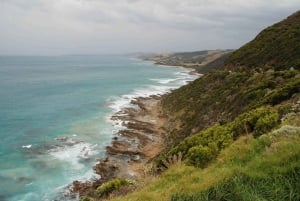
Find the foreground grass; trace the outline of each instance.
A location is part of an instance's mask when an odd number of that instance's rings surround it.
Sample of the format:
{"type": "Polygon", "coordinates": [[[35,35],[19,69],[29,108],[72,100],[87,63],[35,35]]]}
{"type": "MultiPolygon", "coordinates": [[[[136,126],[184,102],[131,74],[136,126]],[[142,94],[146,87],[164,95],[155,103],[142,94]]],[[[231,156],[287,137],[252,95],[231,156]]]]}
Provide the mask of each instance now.
{"type": "Polygon", "coordinates": [[[294,125],[283,125],[278,129],[269,134],[265,134],[256,139],[250,135],[241,137],[227,148],[222,151],[214,163],[204,169],[178,164],[173,166],[157,178],[150,178],[142,183],[149,183],[144,187],[124,197],[113,199],[120,201],[148,201],[173,200],[171,201],[213,200],[300,200],[300,128],[294,125]]]}

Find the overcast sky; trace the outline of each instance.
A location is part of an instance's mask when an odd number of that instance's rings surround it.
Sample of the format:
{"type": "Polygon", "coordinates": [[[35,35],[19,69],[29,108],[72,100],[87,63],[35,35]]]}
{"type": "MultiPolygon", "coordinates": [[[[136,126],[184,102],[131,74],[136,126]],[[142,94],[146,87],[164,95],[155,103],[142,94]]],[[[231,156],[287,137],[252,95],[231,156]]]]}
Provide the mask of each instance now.
{"type": "Polygon", "coordinates": [[[286,17],[292,13],[300,9],[300,0],[0,0],[0,55],[44,55],[77,54],[103,54],[137,52],[154,52],[187,51],[210,49],[226,49],[237,48],[254,37],[262,29],[286,17]]]}

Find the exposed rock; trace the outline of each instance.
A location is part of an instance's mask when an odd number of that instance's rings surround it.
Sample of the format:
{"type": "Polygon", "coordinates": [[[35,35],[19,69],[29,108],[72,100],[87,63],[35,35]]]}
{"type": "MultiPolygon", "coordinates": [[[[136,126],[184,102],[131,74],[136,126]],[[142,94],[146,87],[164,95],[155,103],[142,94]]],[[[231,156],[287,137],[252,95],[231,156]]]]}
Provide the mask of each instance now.
{"type": "Polygon", "coordinates": [[[152,96],[154,97],[138,98],[130,102],[138,107],[130,108],[126,108],[112,116],[111,119],[117,121],[123,121],[122,125],[126,127],[126,129],[118,131],[113,138],[111,145],[106,147],[106,150],[109,157],[102,159],[94,166],[94,172],[102,177],[93,181],[87,182],[74,181],[73,184],[72,192],[78,192],[80,196],[98,197],[95,194],[95,189],[103,183],[114,178],[121,177],[132,179],[143,174],[143,169],[146,163],[157,155],[163,149],[163,139],[164,135],[168,129],[165,127],[167,119],[160,109],[160,96],[152,96]]]}
{"type": "Polygon", "coordinates": [[[136,122],[130,122],[122,124],[127,127],[129,129],[131,129],[141,131],[148,133],[153,133],[156,131],[153,129],[153,125],[149,123],[138,121],[134,121],[136,122]]]}
{"type": "Polygon", "coordinates": [[[106,151],[110,154],[127,154],[129,155],[134,154],[138,154],[141,152],[134,147],[128,142],[122,141],[114,141],[112,144],[112,146],[108,146],[106,147],[106,151]]]}

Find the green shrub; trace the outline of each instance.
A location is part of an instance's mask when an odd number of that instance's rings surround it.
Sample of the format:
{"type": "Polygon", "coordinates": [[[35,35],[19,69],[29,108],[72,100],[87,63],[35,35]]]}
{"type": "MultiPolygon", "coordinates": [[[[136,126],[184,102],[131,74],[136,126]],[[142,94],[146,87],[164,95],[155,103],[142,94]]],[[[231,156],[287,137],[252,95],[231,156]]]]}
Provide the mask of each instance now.
{"type": "Polygon", "coordinates": [[[190,148],[200,145],[204,146],[208,146],[209,144],[214,143],[216,144],[217,150],[221,150],[222,149],[231,143],[232,135],[229,129],[225,126],[215,125],[199,133],[189,137],[182,141],[178,146],[171,150],[170,154],[175,154],[181,152],[183,153],[183,155],[187,154],[190,148]]]}
{"type": "Polygon", "coordinates": [[[97,193],[99,197],[107,196],[111,193],[116,190],[119,190],[121,187],[130,185],[131,183],[125,179],[121,178],[115,178],[117,179],[113,179],[103,184],[97,188],[96,193],[97,193]]]}
{"type": "Polygon", "coordinates": [[[274,108],[268,107],[261,107],[242,114],[235,119],[231,122],[223,125],[216,125],[187,138],[169,152],[168,155],[172,155],[177,154],[180,152],[182,153],[185,160],[188,164],[193,165],[197,167],[204,167],[212,160],[216,158],[220,151],[229,145],[236,139],[242,135],[247,134],[253,134],[254,137],[258,137],[265,133],[271,131],[279,122],[279,116],[278,112],[274,108]]]}
{"type": "Polygon", "coordinates": [[[257,137],[269,131],[273,128],[278,124],[279,115],[277,111],[277,110],[274,109],[270,107],[261,107],[248,112],[243,114],[238,117],[232,122],[230,124],[231,130],[233,133],[233,138],[235,139],[241,135],[244,134],[254,133],[253,134],[254,137],[257,137]]]}
{"type": "Polygon", "coordinates": [[[79,201],[92,201],[90,198],[86,197],[82,197],[82,199],[81,197],[79,201]]]}
{"type": "Polygon", "coordinates": [[[208,161],[209,162],[216,157],[219,151],[215,143],[212,143],[208,145],[210,146],[203,146],[201,145],[190,148],[187,155],[187,159],[189,164],[203,168],[207,165],[208,161]]]}
{"type": "Polygon", "coordinates": [[[275,105],[283,101],[288,99],[295,93],[299,93],[300,91],[300,77],[295,77],[295,78],[288,82],[282,87],[273,91],[271,95],[266,98],[265,102],[270,104],[275,105]]]}
{"type": "Polygon", "coordinates": [[[215,125],[197,134],[187,138],[181,142],[178,146],[172,149],[168,154],[171,155],[178,154],[180,152],[184,155],[187,163],[199,167],[206,167],[207,163],[216,157],[221,150],[231,144],[232,140],[232,133],[226,125],[222,126],[218,125],[215,125]]]}
{"type": "Polygon", "coordinates": [[[255,125],[253,134],[255,138],[263,134],[268,132],[278,124],[279,115],[278,115],[277,111],[273,110],[275,111],[270,112],[269,114],[262,117],[258,119],[255,125]]]}

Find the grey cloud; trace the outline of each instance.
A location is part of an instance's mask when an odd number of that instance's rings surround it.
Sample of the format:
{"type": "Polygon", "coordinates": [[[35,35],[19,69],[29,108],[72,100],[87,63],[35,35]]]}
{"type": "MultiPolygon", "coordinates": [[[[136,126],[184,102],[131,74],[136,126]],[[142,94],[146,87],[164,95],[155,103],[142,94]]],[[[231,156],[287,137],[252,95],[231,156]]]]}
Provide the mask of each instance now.
{"type": "Polygon", "coordinates": [[[72,0],[0,0],[0,23],[1,27],[0,38],[0,54],[57,54],[80,53],[116,53],[136,51],[172,51],[223,48],[236,48],[251,39],[263,28],[280,20],[300,8],[300,0],[272,0],[268,1],[258,0],[165,0],[72,0]]]}

